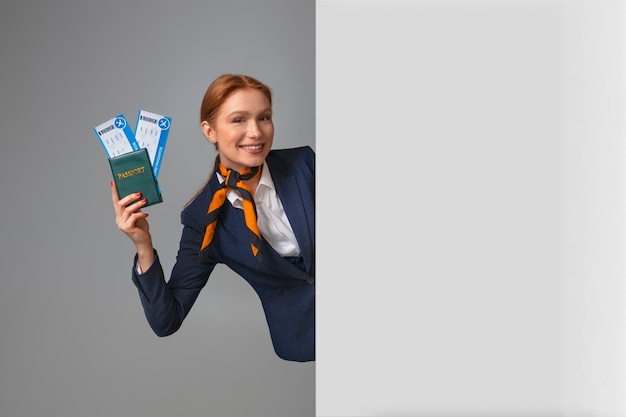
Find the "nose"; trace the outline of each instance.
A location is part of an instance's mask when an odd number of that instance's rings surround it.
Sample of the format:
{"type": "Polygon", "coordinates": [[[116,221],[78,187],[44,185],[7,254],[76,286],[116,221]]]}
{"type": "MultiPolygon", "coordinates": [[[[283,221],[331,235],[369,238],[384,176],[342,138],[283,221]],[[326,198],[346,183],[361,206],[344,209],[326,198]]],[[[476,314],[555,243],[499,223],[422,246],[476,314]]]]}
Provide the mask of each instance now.
{"type": "Polygon", "coordinates": [[[248,125],[248,137],[253,138],[257,138],[259,137],[261,133],[260,129],[256,120],[252,120],[248,125]]]}

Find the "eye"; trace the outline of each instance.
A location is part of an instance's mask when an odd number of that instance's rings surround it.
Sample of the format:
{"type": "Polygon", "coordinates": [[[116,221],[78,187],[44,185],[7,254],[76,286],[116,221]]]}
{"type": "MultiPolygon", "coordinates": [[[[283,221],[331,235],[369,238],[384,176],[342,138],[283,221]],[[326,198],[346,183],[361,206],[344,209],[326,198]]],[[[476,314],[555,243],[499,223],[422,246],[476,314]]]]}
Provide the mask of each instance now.
{"type": "Polygon", "coordinates": [[[233,123],[242,123],[246,120],[245,119],[240,117],[238,118],[233,119],[233,123]]]}
{"type": "Polygon", "coordinates": [[[271,120],[271,115],[264,115],[260,117],[259,120],[263,121],[267,121],[271,120]]]}

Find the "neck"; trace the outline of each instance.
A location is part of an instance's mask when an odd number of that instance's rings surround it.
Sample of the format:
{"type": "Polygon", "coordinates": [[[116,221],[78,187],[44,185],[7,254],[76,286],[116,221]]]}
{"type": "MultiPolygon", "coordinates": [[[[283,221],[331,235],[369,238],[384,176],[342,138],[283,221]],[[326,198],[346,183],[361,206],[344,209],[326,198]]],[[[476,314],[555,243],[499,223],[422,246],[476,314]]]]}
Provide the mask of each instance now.
{"type": "Polygon", "coordinates": [[[220,172],[224,172],[227,170],[231,170],[237,172],[241,174],[249,170],[251,170],[255,168],[258,168],[259,174],[262,169],[263,165],[263,164],[257,166],[245,167],[240,169],[236,169],[228,166],[222,163],[218,154],[216,157],[214,167],[215,171],[220,172]],[[221,165],[222,169],[219,168],[221,165]]]}
{"type": "MultiPolygon", "coordinates": [[[[252,194],[254,198],[256,188],[257,188],[260,181],[260,179],[261,175],[259,174],[248,180],[244,180],[243,182],[252,190],[252,194]]],[[[262,166],[260,166],[258,171],[262,171],[262,166]]]]}

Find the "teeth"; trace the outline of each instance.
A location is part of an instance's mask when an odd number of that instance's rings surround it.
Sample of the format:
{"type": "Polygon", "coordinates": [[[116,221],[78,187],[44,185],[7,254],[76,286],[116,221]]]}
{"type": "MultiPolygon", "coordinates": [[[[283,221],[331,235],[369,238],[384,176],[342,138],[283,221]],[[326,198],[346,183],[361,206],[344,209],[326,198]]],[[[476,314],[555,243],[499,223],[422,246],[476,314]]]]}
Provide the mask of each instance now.
{"type": "Polygon", "coordinates": [[[260,145],[250,145],[248,146],[241,146],[245,149],[252,150],[259,150],[263,147],[260,145]]]}

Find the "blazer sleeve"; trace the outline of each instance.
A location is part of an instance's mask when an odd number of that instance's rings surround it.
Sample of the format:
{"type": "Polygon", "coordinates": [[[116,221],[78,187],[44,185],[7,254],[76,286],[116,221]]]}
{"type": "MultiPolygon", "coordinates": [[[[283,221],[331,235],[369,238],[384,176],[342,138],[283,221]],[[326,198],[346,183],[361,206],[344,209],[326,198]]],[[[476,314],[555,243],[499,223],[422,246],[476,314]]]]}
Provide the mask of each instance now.
{"type": "MultiPolygon", "coordinates": [[[[206,284],[211,273],[215,267],[215,263],[202,264],[198,263],[199,249],[202,238],[202,233],[196,225],[183,223],[183,229],[176,261],[170,279],[166,282],[162,266],[155,249],[155,260],[149,269],[139,276],[133,266],[132,280],[138,290],[143,309],[148,322],[155,334],[161,337],[170,335],[178,330],[197,298],[201,290],[206,284]]],[[[135,256],[134,266],[137,260],[137,254],[135,256]]],[[[186,216],[182,216],[183,222],[186,216]]]]}

